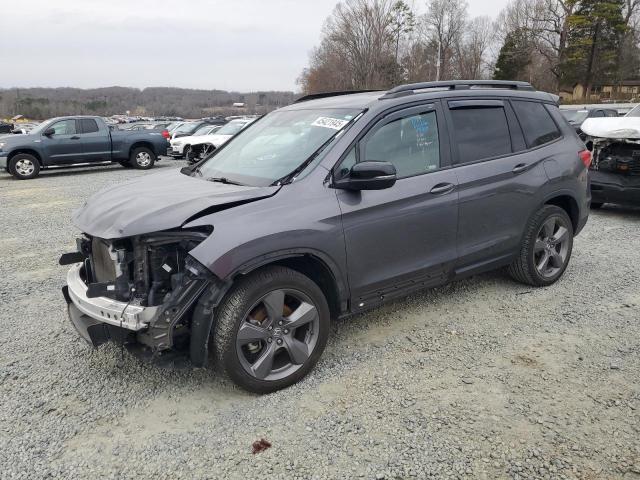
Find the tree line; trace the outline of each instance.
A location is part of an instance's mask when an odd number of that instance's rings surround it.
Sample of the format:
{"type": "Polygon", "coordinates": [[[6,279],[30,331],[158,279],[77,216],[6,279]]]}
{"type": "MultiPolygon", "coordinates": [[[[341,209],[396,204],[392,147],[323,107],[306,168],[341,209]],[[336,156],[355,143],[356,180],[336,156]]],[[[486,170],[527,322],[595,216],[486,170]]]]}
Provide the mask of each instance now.
{"type": "Polygon", "coordinates": [[[347,90],[384,89],[402,83],[455,79],[504,79],[529,81],[537,88],[549,91],[568,89],[578,82],[584,85],[586,94],[593,86],[605,83],[617,84],[623,80],[638,79],[640,70],[640,0],[512,0],[495,19],[486,16],[470,17],[466,0],[425,0],[421,14],[404,0],[344,0],[339,3],[325,23],[320,43],[310,54],[309,65],[300,75],[298,82],[304,93],[347,90]]]}
{"type": "Polygon", "coordinates": [[[152,116],[178,116],[186,118],[198,118],[216,115],[229,115],[242,113],[253,114],[262,114],[291,103],[295,98],[294,92],[264,92],[242,93],[217,90],[200,90],[158,87],[141,89],[120,87],[96,88],[95,89],[57,88],[0,89],[0,118],[9,118],[18,114],[34,119],[42,119],[67,115],[92,115],[109,116],[115,114],[123,114],[128,111],[131,115],[152,116]],[[244,103],[244,107],[240,109],[233,107],[233,103],[244,103]]]}

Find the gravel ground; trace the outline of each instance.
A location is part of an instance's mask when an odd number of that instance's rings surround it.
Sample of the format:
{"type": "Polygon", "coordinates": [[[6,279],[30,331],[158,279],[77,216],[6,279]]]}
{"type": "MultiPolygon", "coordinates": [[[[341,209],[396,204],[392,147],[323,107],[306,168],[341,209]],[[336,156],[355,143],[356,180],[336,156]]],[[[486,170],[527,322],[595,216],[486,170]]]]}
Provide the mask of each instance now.
{"type": "MultiPolygon", "coordinates": [[[[585,478],[640,479],[640,330],[639,319],[640,211],[610,207],[593,213],[585,230],[576,240],[572,262],[562,281],[547,289],[532,289],[514,283],[501,273],[486,274],[412,296],[371,312],[333,324],[330,342],[317,368],[301,384],[265,397],[242,392],[206,370],[166,368],[140,362],[110,345],[93,351],[80,339],[67,319],[61,292],[67,268],[56,265],[60,253],[73,249],[76,232],[70,221],[71,212],[96,190],[134,176],[150,174],[115,167],[46,173],[36,180],[21,182],[0,174],[0,224],[3,228],[0,273],[0,478],[221,478],[585,478]],[[271,448],[253,456],[250,444],[262,437],[273,443],[271,448]]],[[[180,162],[165,160],[157,168],[171,168],[180,162]]]]}

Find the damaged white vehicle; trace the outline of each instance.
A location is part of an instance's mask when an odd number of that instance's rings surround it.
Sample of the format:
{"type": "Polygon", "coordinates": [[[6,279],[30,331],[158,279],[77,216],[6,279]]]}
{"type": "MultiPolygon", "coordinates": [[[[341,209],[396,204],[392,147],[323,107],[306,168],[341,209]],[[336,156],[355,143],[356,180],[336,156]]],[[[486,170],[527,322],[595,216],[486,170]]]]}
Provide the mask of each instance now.
{"type": "Polygon", "coordinates": [[[191,142],[190,150],[183,154],[190,164],[194,164],[212,154],[216,149],[220,147],[230,139],[256,120],[256,118],[245,118],[241,119],[234,119],[212,134],[204,135],[198,137],[191,142]]]}
{"type": "Polygon", "coordinates": [[[586,144],[593,152],[593,159],[590,175],[591,180],[592,208],[599,208],[605,203],[612,203],[628,205],[640,205],[640,106],[636,106],[625,117],[613,118],[589,118],[582,124],[581,129],[587,135],[586,144]]]}

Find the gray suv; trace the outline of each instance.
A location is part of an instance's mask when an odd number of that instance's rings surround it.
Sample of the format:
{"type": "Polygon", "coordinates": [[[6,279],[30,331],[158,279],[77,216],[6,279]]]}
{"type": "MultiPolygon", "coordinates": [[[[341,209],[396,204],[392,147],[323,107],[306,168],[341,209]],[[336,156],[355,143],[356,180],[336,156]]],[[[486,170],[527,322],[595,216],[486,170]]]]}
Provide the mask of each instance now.
{"type": "Polygon", "coordinates": [[[295,383],[313,368],[326,346],[330,320],[362,312],[391,299],[485,271],[506,267],[513,278],[531,286],[548,286],[560,278],[569,263],[574,237],[587,222],[590,201],[588,171],[591,156],[557,109],[556,98],[520,82],[458,81],[404,85],[386,92],[340,93],[309,96],[261,118],[208,158],[191,167],[149,175],[111,187],[93,196],[73,217],[82,234],[77,251],[62,255],[60,264],[72,265],[63,291],[71,320],[82,337],[95,346],[111,341],[159,356],[185,350],[196,367],[213,363],[241,387],[256,392],[270,392],[295,383]]]}

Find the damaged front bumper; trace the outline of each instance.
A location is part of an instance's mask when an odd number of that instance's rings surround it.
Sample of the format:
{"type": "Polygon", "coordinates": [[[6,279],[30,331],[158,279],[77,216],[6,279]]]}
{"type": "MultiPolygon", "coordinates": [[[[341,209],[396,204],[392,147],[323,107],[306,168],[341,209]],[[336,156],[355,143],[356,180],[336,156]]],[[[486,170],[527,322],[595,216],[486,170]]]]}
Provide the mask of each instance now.
{"type": "Polygon", "coordinates": [[[636,206],[640,205],[640,176],[627,176],[615,173],[600,171],[590,171],[592,200],[593,203],[611,203],[636,206]]]}
{"type": "Polygon", "coordinates": [[[192,326],[191,318],[199,300],[203,297],[215,303],[223,290],[223,283],[187,253],[204,238],[205,234],[194,232],[161,232],[155,234],[110,241],[92,237],[78,239],[78,252],[64,254],[60,259],[60,265],[71,265],[63,292],[67,305],[70,320],[82,338],[95,347],[110,340],[128,344],[137,343],[149,348],[153,352],[159,352],[183,343],[180,339],[189,340],[192,326]],[[208,290],[210,295],[202,295],[208,290]]]}
{"type": "Polygon", "coordinates": [[[592,138],[594,160],[589,172],[591,185],[592,203],[611,203],[633,205],[640,205],[640,140],[634,139],[620,139],[592,138]]]}
{"type": "Polygon", "coordinates": [[[70,320],[83,339],[93,346],[97,346],[113,338],[116,331],[120,340],[123,336],[122,329],[132,332],[138,332],[148,328],[150,323],[157,317],[160,307],[143,307],[139,305],[134,305],[104,297],[89,298],[87,294],[88,288],[81,276],[82,264],[75,264],[69,270],[67,276],[67,285],[63,289],[63,294],[68,305],[68,312],[70,320]]]}

